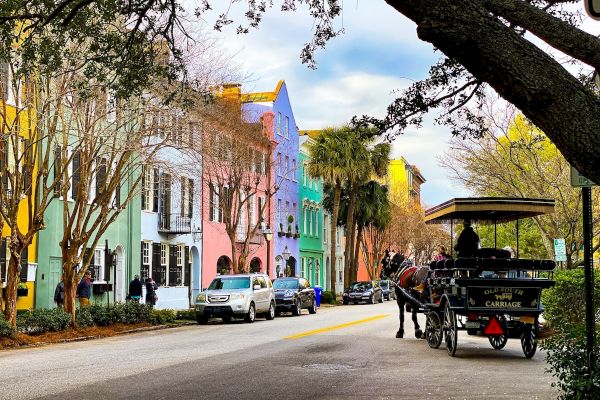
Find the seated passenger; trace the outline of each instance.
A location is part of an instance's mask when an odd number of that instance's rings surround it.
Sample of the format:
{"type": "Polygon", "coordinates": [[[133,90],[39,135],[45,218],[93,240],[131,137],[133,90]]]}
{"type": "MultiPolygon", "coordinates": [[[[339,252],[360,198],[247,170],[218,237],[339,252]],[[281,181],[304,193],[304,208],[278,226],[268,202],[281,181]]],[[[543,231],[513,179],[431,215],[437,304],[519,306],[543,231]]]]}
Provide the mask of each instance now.
{"type": "Polygon", "coordinates": [[[457,252],[457,257],[474,257],[476,252],[479,247],[479,236],[475,232],[471,226],[471,220],[464,220],[464,228],[459,237],[456,244],[455,249],[457,252]]]}

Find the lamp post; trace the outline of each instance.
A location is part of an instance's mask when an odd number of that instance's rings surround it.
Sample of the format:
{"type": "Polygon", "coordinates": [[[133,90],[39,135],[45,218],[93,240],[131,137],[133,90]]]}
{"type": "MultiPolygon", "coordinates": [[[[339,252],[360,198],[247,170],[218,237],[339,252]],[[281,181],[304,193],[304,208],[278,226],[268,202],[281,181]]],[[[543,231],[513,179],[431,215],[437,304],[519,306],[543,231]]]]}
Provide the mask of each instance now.
{"type": "Polygon", "coordinates": [[[267,275],[271,276],[270,275],[270,241],[271,241],[273,237],[273,233],[269,227],[269,225],[265,224],[263,220],[261,229],[266,242],[267,247],[266,252],[267,250],[266,259],[267,257],[266,264],[266,269],[267,275]]]}
{"type": "Polygon", "coordinates": [[[284,273],[286,277],[287,276],[288,268],[288,261],[291,255],[291,254],[287,246],[285,246],[284,250],[282,253],[285,263],[284,273]]]}

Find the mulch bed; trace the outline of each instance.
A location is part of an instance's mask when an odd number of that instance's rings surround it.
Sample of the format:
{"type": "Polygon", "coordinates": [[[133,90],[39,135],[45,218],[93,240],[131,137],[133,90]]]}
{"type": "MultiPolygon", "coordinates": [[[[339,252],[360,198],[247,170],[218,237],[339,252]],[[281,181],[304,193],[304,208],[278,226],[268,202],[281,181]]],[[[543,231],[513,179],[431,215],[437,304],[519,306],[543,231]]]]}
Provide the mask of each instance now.
{"type": "Polygon", "coordinates": [[[30,335],[21,333],[17,333],[14,338],[4,337],[0,338],[0,350],[23,347],[40,346],[48,344],[107,337],[115,336],[121,334],[152,327],[150,323],[128,324],[119,324],[103,327],[69,328],[60,332],[49,332],[37,335],[30,335]]]}

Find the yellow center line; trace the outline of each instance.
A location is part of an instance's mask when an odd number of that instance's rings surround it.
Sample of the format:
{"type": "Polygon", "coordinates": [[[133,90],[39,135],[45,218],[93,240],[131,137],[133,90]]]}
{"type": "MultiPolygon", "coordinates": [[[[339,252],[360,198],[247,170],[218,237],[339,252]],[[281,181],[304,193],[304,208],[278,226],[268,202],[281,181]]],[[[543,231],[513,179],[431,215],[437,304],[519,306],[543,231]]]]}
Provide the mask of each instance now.
{"type": "Polygon", "coordinates": [[[382,315],[377,315],[367,318],[349,322],[341,324],[318,329],[307,331],[292,335],[283,337],[285,339],[297,339],[326,332],[328,332],[353,326],[373,321],[384,318],[391,314],[380,314],[382,315]]]}

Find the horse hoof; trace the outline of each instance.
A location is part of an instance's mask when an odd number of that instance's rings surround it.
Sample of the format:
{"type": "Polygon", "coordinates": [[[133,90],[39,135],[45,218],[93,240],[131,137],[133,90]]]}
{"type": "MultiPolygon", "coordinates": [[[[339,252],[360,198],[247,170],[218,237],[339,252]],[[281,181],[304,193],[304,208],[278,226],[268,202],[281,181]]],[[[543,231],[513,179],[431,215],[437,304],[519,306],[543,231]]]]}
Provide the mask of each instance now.
{"type": "Polygon", "coordinates": [[[423,337],[423,333],[421,329],[417,329],[415,332],[415,336],[418,340],[419,339],[423,337]]]}
{"type": "Polygon", "coordinates": [[[403,338],[404,332],[402,331],[398,331],[396,334],[396,338],[403,338]]]}

